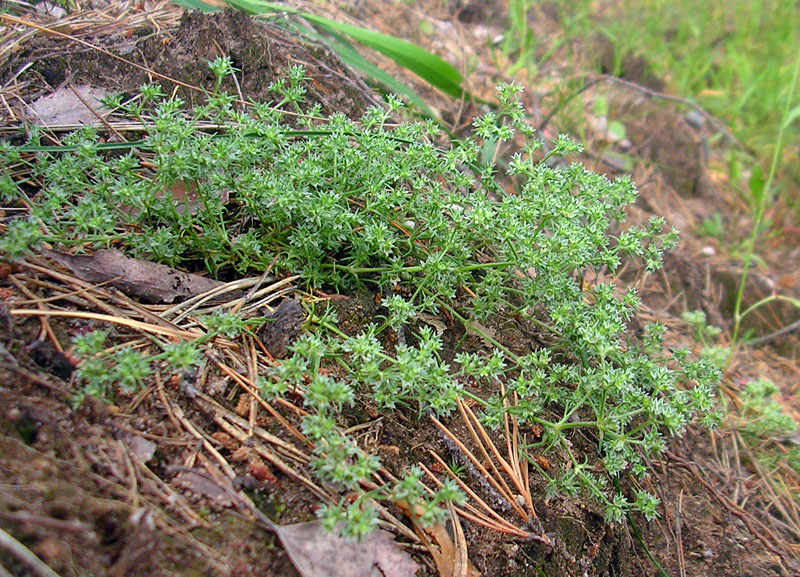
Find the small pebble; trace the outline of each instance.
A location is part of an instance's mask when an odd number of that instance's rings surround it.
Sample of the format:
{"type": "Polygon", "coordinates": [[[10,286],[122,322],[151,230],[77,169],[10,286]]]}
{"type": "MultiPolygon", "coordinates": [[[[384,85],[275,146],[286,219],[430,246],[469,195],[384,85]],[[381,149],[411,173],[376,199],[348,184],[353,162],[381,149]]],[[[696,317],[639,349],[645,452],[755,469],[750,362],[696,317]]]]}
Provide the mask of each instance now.
{"type": "Polygon", "coordinates": [[[687,123],[694,128],[701,129],[704,127],[705,121],[703,117],[700,113],[695,110],[692,110],[685,115],[684,118],[687,123]]]}

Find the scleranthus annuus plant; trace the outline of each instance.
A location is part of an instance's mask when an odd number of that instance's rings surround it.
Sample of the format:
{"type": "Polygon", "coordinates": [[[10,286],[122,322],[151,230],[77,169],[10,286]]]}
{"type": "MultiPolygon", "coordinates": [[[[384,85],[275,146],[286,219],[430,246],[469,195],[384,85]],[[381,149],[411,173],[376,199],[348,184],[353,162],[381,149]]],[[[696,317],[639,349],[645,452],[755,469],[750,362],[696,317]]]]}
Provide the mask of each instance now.
{"type": "MultiPolygon", "coordinates": [[[[27,164],[43,183],[33,202],[7,173],[0,182],[0,192],[6,202],[24,198],[30,214],[10,221],[0,249],[13,258],[41,240],[88,250],[114,244],[134,255],[174,265],[202,262],[211,273],[261,271],[273,264],[278,271],[300,272],[307,286],[345,291],[369,285],[389,296],[382,301],[385,318],[356,335],[343,334],[331,312],[312,315],[309,333],[293,346],[294,355],[259,380],[266,397],[302,389],[309,414],[302,429],[318,448],[312,465],[320,478],[360,496],[320,512],[331,527],[343,519],[351,534],[361,535],[376,523],[372,499],[405,499],[411,504],[424,501],[425,521],[440,519],[437,502],[461,498],[451,484],[426,501],[416,470],[392,488],[366,492],[360,483],[380,466],[341,431],[339,417],[361,392],[368,392],[383,411],[405,409],[446,416],[464,395],[482,406],[485,424],[498,426],[505,411],[543,432],[535,444],[521,449],[560,456],[560,467],[540,471],[552,495],[591,497],[604,507],[607,521],[620,521],[629,510],[656,516],[658,499],[641,490],[626,498],[615,481],[623,474],[646,475],[648,459],[696,417],[712,425],[712,388],[720,374],[712,363],[692,358],[687,350],[665,351],[662,325],[650,325],[641,343],[625,334],[640,304],[634,290],[601,283],[589,288],[582,281],[586,274],[614,273],[625,258],[642,258],[649,270],[660,268],[663,253],[677,243],[677,232],[655,217],[644,227],[624,227],[625,211],[638,194],[629,177],[610,180],[578,163],[558,160],[581,149],[563,134],[546,146],[526,121],[516,85],[498,86],[498,109],[474,120],[474,136],[443,149],[433,144],[440,131],[433,122],[390,123],[403,104],[390,96],[386,108],[371,107],[358,122],[338,113],[321,122],[313,108],[290,129],[284,123],[283,107],[302,112],[304,70],[293,66],[284,81],[274,83],[278,103],[251,105],[246,112],[236,110],[218,82],[207,103],[191,112],[153,86],[142,87],[141,96],[120,108],[143,122],[149,135],[136,145],[149,161],[141,164],[135,154],[109,154],[92,127],[75,133],[62,148],[2,146],[3,165],[27,164]],[[455,367],[441,361],[441,337],[415,324],[416,315],[443,310],[478,333],[485,320],[514,313],[551,334],[559,350],[541,349],[520,357],[484,333],[492,348],[486,355],[457,350],[455,367]],[[520,136],[525,143],[506,165],[478,165],[483,145],[497,146],[520,136]],[[570,440],[577,430],[596,441],[602,459],[598,466],[579,455],[570,440]],[[409,341],[385,346],[387,330],[407,336],[409,341]],[[193,192],[179,202],[168,193],[177,186],[193,192]],[[335,362],[348,376],[335,378],[324,367],[335,362]],[[465,391],[467,380],[494,395],[465,391]],[[505,404],[499,383],[516,402],[505,404]],[[201,127],[210,121],[216,126],[213,134],[201,127]]],[[[232,70],[217,61],[211,68],[219,78],[232,70]]]]}

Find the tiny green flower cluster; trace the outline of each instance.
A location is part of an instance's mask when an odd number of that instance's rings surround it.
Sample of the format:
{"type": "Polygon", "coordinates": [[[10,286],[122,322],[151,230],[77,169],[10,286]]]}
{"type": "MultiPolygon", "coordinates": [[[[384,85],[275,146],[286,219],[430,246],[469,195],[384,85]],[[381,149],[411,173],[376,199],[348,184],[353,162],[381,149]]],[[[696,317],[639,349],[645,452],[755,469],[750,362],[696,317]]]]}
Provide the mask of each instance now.
{"type": "MultiPolygon", "coordinates": [[[[634,509],[655,517],[658,499],[640,490],[626,498],[617,482],[622,474],[646,475],[648,459],[696,418],[713,425],[713,387],[719,378],[718,361],[664,348],[664,327],[653,323],[639,343],[625,335],[640,303],[635,291],[603,283],[588,287],[582,279],[614,274],[625,258],[639,258],[651,270],[661,267],[663,253],[677,244],[677,232],[655,216],[643,227],[625,225],[626,210],[638,194],[630,178],[609,179],[565,158],[581,148],[564,134],[544,143],[527,122],[516,84],[498,86],[498,108],[474,120],[472,136],[442,149],[433,143],[442,135],[434,122],[391,123],[403,103],[390,97],[385,108],[371,107],[358,122],[338,113],[320,121],[318,107],[305,108],[305,70],[296,66],[271,86],[278,100],[240,108],[222,89],[222,79],[233,71],[229,60],[219,59],[210,64],[217,81],[206,102],[188,114],[179,98],[167,98],[156,84],[143,86],[135,99],[109,98],[107,102],[146,126],[147,137],[120,153],[120,145],[102,143],[92,126],[74,133],[59,147],[42,147],[35,129],[25,147],[0,144],[0,166],[26,166],[43,187],[31,201],[26,186],[4,171],[0,184],[1,200],[31,207],[27,217],[10,220],[0,250],[14,259],[41,240],[86,250],[119,245],[135,255],[172,265],[203,263],[213,274],[241,274],[268,269],[301,274],[307,285],[345,291],[369,285],[390,296],[381,301],[386,319],[354,336],[342,334],[330,312],[312,318],[312,331],[293,345],[294,354],[259,382],[264,395],[276,396],[302,388],[309,411],[302,428],[318,447],[312,465],[321,479],[361,496],[321,511],[328,524],[346,519],[349,533],[361,536],[376,520],[369,503],[380,495],[355,488],[379,466],[339,429],[336,417],[364,391],[384,410],[413,409],[445,416],[467,392],[461,384],[469,379],[483,390],[499,391],[498,380],[518,401],[509,404],[500,394],[475,396],[487,425],[498,425],[508,411],[544,432],[521,451],[558,454],[562,466],[542,473],[552,494],[592,497],[604,506],[608,521],[617,521],[634,509]],[[510,314],[536,324],[558,343],[558,353],[543,348],[521,358],[484,333],[493,350],[484,355],[459,351],[454,368],[441,360],[442,340],[429,328],[419,327],[418,316],[443,310],[477,333],[488,319],[510,314]],[[593,464],[577,452],[571,440],[581,430],[597,442],[602,462],[593,464]],[[492,161],[512,141],[521,150],[501,166],[492,161]],[[409,335],[387,349],[385,331],[409,335]],[[335,378],[322,361],[340,365],[348,376],[335,378]]],[[[124,388],[141,384],[150,367],[132,351],[106,355],[88,347],[79,374],[101,397],[110,391],[94,361],[107,358],[124,388]]],[[[426,501],[418,471],[412,471],[389,493],[409,501],[425,501],[425,518],[435,520],[437,503],[458,498],[450,485],[426,501]]],[[[236,335],[245,325],[227,313],[202,320],[212,334],[236,335]]],[[[186,348],[159,353],[192,363],[186,348]]]]}
{"type": "Polygon", "coordinates": [[[74,356],[81,361],[76,371],[76,380],[85,384],[73,400],[78,405],[86,394],[102,399],[111,400],[116,396],[116,386],[126,392],[135,392],[152,373],[148,360],[138,352],[126,347],[115,351],[113,354],[106,354],[103,349],[109,333],[105,331],[95,331],[74,338],[74,356]]]}
{"type": "Polygon", "coordinates": [[[772,382],[765,379],[757,379],[747,383],[739,397],[741,401],[739,429],[743,437],[749,441],[756,456],[762,464],[770,468],[776,467],[781,461],[800,473],[800,449],[797,445],[798,427],[796,422],[775,397],[780,391],[779,387],[772,382]]]}
{"type": "MultiPolygon", "coordinates": [[[[336,420],[345,406],[353,405],[355,398],[355,384],[369,382],[371,372],[390,373],[379,368],[386,362],[395,360],[384,353],[371,330],[349,339],[334,326],[335,316],[329,313],[316,320],[343,338],[324,339],[318,334],[304,334],[291,348],[294,353],[289,359],[272,369],[270,377],[259,379],[260,390],[270,398],[283,394],[289,390],[304,390],[304,404],[312,411],[302,421],[302,431],[314,444],[314,457],[310,463],[317,476],[328,484],[347,492],[351,499],[349,503],[344,497],[336,506],[325,506],[318,512],[327,527],[333,528],[341,523],[345,534],[358,538],[376,526],[377,514],[373,502],[383,500],[404,501],[412,511],[421,506],[420,521],[427,524],[442,520],[445,510],[438,506],[443,501],[462,502],[464,497],[452,481],[446,482],[430,499],[421,481],[422,470],[413,469],[390,490],[383,487],[364,491],[360,485],[380,469],[381,463],[377,457],[366,453],[350,438],[341,432],[336,420]],[[322,365],[324,358],[340,358],[346,354],[358,369],[348,371],[350,377],[347,381],[333,377],[322,365]]],[[[427,371],[433,364],[432,337],[428,336],[428,343],[415,350],[427,360],[415,374],[422,379],[431,379],[427,371]]],[[[437,399],[435,392],[420,398],[423,381],[407,385],[415,390],[415,399],[420,407],[437,399]]],[[[376,395],[375,399],[385,407],[392,406],[403,398],[398,386],[396,395],[384,390],[385,402],[376,395]]],[[[382,386],[377,383],[373,383],[376,391],[382,386]]]]}
{"type": "Polygon", "coordinates": [[[128,394],[138,392],[152,374],[155,366],[164,374],[174,374],[189,370],[202,362],[201,345],[217,336],[234,337],[246,329],[247,323],[235,314],[220,312],[200,317],[208,329],[206,334],[192,342],[171,342],[153,341],[161,350],[156,355],[126,347],[114,347],[104,348],[110,333],[106,330],[97,330],[73,337],[73,355],[78,362],[74,377],[80,388],[71,401],[76,408],[87,395],[109,402],[114,402],[119,392],[128,394]]]}

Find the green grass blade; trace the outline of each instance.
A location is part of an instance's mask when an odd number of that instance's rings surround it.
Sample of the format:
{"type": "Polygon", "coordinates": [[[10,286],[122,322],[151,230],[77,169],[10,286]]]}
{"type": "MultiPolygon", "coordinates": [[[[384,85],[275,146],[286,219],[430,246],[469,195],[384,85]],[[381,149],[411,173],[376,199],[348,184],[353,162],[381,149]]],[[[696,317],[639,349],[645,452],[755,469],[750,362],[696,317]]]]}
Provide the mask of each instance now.
{"type": "Polygon", "coordinates": [[[407,101],[415,105],[426,115],[432,118],[435,116],[433,112],[420,96],[405,84],[367,60],[344,38],[336,33],[329,33],[329,38],[323,38],[317,34],[311,33],[316,37],[327,42],[335,51],[344,63],[360,71],[373,81],[384,86],[389,91],[399,96],[405,96],[407,101]]]}
{"type": "MultiPolygon", "coordinates": [[[[337,22],[333,20],[263,0],[223,0],[229,5],[249,13],[259,15],[277,12],[297,14],[315,25],[321,30],[329,34],[338,33],[343,34],[369,47],[386,56],[445,93],[455,98],[465,97],[477,100],[461,88],[463,77],[455,68],[434,54],[410,42],[364,28],[337,22]]],[[[220,10],[219,5],[199,0],[173,0],[178,4],[194,9],[207,10],[220,10]]],[[[380,81],[384,84],[386,75],[377,75],[374,65],[368,72],[363,65],[368,63],[362,58],[357,64],[350,50],[352,65],[376,78],[383,77],[380,81]]]]}
{"type": "Polygon", "coordinates": [[[460,73],[453,67],[437,56],[411,43],[387,35],[362,28],[337,22],[312,15],[303,15],[306,19],[316,24],[326,31],[336,31],[344,34],[392,59],[398,64],[409,70],[443,92],[455,98],[460,98],[465,95],[461,85],[463,79],[460,73]]]}
{"type": "Polygon", "coordinates": [[[783,129],[788,129],[791,124],[798,118],[800,117],[800,104],[786,114],[782,126],[783,129]]]}
{"type": "Polygon", "coordinates": [[[225,6],[221,6],[217,3],[205,2],[201,0],[171,0],[176,4],[192,10],[198,10],[206,12],[215,12],[223,10],[225,6]]]}

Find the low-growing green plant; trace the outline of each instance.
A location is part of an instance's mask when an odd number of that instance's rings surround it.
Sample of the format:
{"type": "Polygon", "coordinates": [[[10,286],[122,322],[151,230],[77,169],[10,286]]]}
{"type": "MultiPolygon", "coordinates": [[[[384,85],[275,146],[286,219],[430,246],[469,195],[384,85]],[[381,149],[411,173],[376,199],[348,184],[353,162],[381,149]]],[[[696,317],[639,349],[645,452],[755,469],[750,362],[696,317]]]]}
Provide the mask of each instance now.
{"type": "MultiPolygon", "coordinates": [[[[148,135],[128,152],[110,151],[92,127],[74,134],[60,147],[43,147],[37,142],[0,148],[3,166],[27,166],[42,188],[30,199],[24,184],[4,176],[3,199],[31,207],[28,216],[12,220],[0,245],[7,258],[18,258],[39,241],[87,250],[116,245],[135,255],[174,265],[203,266],[218,276],[266,270],[300,273],[307,286],[346,291],[370,285],[384,294],[382,319],[353,336],[340,331],[332,310],[312,311],[309,331],[292,346],[293,355],[258,382],[265,395],[273,397],[302,389],[309,414],[301,427],[316,447],[312,466],[322,480],[360,495],[320,511],[329,526],[345,519],[348,533],[359,536],[376,523],[372,499],[391,498],[422,505],[424,521],[440,519],[439,502],[461,498],[452,484],[425,500],[420,471],[410,471],[395,488],[366,491],[361,484],[380,464],[361,449],[338,426],[344,409],[365,393],[385,411],[410,409],[420,415],[448,415],[459,397],[471,397],[483,410],[484,423],[495,427],[509,411],[523,424],[535,425],[543,434],[521,450],[552,455],[557,466],[540,471],[553,495],[590,497],[601,504],[610,523],[634,510],[653,518],[657,513],[657,498],[639,490],[627,497],[611,481],[625,474],[646,475],[648,459],[696,418],[713,425],[713,388],[720,370],[707,359],[664,347],[664,326],[651,324],[641,342],[625,335],[640,303],[634,291],[603,283],[586,286],[585,273],[615,272],[625,258],[641,258],[651,271],[661,266],[663,252],[676,244],[678,234],[653,217],[643,228],[625,225],[625,210],[638,194],[629,177],[609,180],[577,162],[551,162],[581,149],[564,134],[552,140],[547,151],[525,119],[516,84],[498,86],[498,109],[474,120],[472,137],[441,149],[433,143],[440,131],[432,122],[389,123],[403,103],[390,97],[385,108],[370,108],[358,123],[338,113],[323,122],[301,116],[292,130],[283,124],[283,109],[304,110],[304,70],[295,66],[273,85],[277,101],[236,110],[218,81],[206,104],[191,112],[153,86],[142,87],[140,97],[121,105],[122,111],[141,120],[148,135]],[[487,354],[459,350],[453,367],[441,359],[442,338],[414,321],[418,315],[445,311],[492,346],[487,354]],[[559,346],[522,356],[512,353],[482,327],[500,315],[514,315],[546,332],[559,346]],[[522,147],[503,167],[478,164],[483,144],[518,140],[522,147]],[[591,461],[573,441],[583,432],[597,443],[601,461],[591,461]],[[505,404],[498,383],[517,401],[505,404]],[[175,188],[193,192],[173,198],[175,188]]],[[[240,332],[244,326],[227,314],[201,319],[214,334],[240,332]]],[[[194,362],[189,350],[178,345],[159,354],[194,362]]],[[[132,358],[122,365],[136,382],[145,371],[132,358]]],[[[218,79],[232,70],[219,60],[211,66],[218,79]]]]}
{"type": "Polygon", "coordinates": [[[739,396],[741,401],[739,431],[762,463],[772,467],[777,461],[782,460],[800,474],[800,450],[797,446],[798,425],[774,397],[781,391],[774,383],[765,379],[757,379],[747,383],[739,396]]]}
{"type": "Polygon", "coordinates": [[[692,326],[694,339],[701,347],[701,356],[706,359],[714,366],[722,370],[727,366],[732,351],[729,347],[721,346],[715,343],[723,332],[718,327],[712,326],[707,323],[706,316],[702,310],[695,310],[682,313],[681,318],[692,326]]]}
{"type": "Polygon", "coordinates": [[[773,396],[781,391],[774,383],[765,379],[757,379],[746,384],[740,396],[742,402],[741,413],[747,419],[747,423],[742,429],[745,433],[759,436],[765,438],[790,435],[797,430],[797,425],[790,415],[786,414],[773,396]]]}
{"type": "Polygon", "coordinates": [[[200,346],[218,336],[231,338],[246,330],[251,323],[234,314],[218,311],[200,317],[207,330],[205,334],[191,342],[164,342],[154,339],[152,347],[161,352],[151,353],[147,350],[134,350],[129,347],[104,347],[110,332],[106,330],[96,330],[73,338],[73,355],[78,362],[74,379],[80,387],[72,400],[73,406],[78,406],[88,394],[105,402],[114,402],[120,392],[129,394],[137,392],[152,374],[155,366],[169,374],[180,373],[200,364],[202,359],[200,346]]]}
{"type": "Polygon", "coordinates": [[[128,393],[134,392],[139,389],[151,374],[150,361],[139,352],[127,347],[105,351],[104,346],[109,333],[105,331],[95,331],[73,338],[74,356],[79,361],[75,375],[75,381],[81,385],[72,401],[74,406],[80,405],[86,394],[111,403],[115,398],[118,390],[128,393]]]}
{"type": "Polygon", "coordinates": [[[701,236],[713,238],[721,241],[725,239],[726,235],[726,229],[720,211],[715,211],[711,217],[704,218],[701,226],[699,232],[701,236]]]}
{"type": "MultiPolygon", "coordinates": [[[[114,347],[104,348],[110,331],[97,330],[73,338],[73,355],[78,364],[75,373],[74,378],[79,387],[72,399],[72,406],[78,407],[87,395],[97,398],[105,402],[114,402],[119,393],[136,393],[153,373],[154,366],[169,374],[179,373],[200,364],[202,357],[198,346],[201,342],[158,343],[161,349],[160,353],[152,354],[127,347],[118,348],[114,347]]],[[[211,338],[218,333],[210,333],[211,338]]]]}

